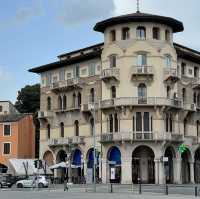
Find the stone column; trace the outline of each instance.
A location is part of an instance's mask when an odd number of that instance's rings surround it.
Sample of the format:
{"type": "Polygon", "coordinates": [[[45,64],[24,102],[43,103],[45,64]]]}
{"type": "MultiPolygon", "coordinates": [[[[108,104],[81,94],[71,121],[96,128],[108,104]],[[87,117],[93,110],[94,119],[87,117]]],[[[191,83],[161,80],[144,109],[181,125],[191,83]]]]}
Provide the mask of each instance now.
{"type": "Polygon", "coordinates": [[[106,159],[102,159],[102,183],[107,183],[108,181],[108,173],[107,175],[108,172],[107,163],[106,159]]]}
{"type": "Polygon", "coordinates": [[[181,184],[182,182],[181,169],[182,165],[181,167],[182,160],[179,158],[173,160],[174,166],[174,183],[181,184]]]}
{"type": "Polygon", "coordinates": [[[121,170],[121,183],[124,184],[132,184],[132,159],[130,157],[126,157],[122,159],[121,170]]]}
{"type": "Polygon", "coordinates": [[[159,164],[158,166],[159,160],[157,159],[154,160],[155,164],[155,184],[159,184],[159,164]]]}
{"type": "Polygon", "coordinates": [[[159,160],[159,164],[158,162],[159,168],[159,184],[165,184],[165,176],[164,167],[164,163],[163,162],[159,160]]]}
{"type": "Polygon", "coordinates": [[[83,164],[84,166],[84,175],[86,181],[87,175],[87,160],[85,160],[83,164]]]}
{"type": "Polygon", "coordinates": [[[190,183],[194,183],[192,184],[196,183],[194,181],[194,162],[190,162],[190,183]]]}

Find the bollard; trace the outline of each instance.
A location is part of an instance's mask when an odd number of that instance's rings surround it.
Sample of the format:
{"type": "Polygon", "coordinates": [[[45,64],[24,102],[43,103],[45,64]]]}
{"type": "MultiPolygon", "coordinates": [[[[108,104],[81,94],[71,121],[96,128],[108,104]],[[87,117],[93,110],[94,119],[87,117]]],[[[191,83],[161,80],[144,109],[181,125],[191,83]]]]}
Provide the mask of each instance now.
{"type": "Polygon", "coordinates": [[[195,186],[195,197],[199,196],[198,195],[198,188],[199,187],[195,186]]]}
{"type": "Polygon", "coordinates": [[[168,185],[166,185],[165,190],[165,194],[168,195],[168,185]]]}
{"type": "Polygon", "coordinates": [[[113,184],[111,182],[110,186],[111,185],[110,189],[110,193],[113,193],[113,184]]]}

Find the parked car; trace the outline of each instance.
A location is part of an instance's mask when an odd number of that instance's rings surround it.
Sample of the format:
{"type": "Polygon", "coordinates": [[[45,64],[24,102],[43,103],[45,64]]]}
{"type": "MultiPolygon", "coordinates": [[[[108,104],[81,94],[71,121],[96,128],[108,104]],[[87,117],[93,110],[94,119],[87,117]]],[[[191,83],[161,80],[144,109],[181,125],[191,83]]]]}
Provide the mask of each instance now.
{"type": "Polygon", "coordinates": [[[0,188],[5,188],[6,187],[11,188],[14,183],[15,185],[16,181],[16,177],[13,176],[8,174],[4,174],[0,176],[0,188]]]}
{"type": "Polygon", "coordinates": [[[46,187],[46,189],[49,185],[49,184],[45,176],[31,176],[33,177],[29,177],[28,179],[21,180],[16,182],[17,189],[18,188],[36,188],[34,187],[42,188],[46,187]]]}

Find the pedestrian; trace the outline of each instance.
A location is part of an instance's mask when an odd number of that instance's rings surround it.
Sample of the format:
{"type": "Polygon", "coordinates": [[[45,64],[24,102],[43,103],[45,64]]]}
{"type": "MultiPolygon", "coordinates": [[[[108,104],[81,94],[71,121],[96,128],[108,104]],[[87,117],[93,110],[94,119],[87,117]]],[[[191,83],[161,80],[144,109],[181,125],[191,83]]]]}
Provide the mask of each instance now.
{"type": "Polygon", "coordinates": [[[68,185],[68,177],[69,176],[65,175],[64,180],[64,191],[68,190],[67,191],[69,190],[68,185]]]}

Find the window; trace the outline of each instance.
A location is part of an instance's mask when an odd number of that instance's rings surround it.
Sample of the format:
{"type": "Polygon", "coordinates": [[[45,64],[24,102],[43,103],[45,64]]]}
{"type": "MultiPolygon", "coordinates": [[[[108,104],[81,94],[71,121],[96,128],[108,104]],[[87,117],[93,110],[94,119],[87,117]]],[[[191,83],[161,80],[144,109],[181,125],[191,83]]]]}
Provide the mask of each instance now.
{"type": "Polygon", "coordinates": [[[113,117],[111,113],[109,116],[109,132],[112,133],[113,131],[113,117]]]}
{"type": "Polygon", "coordinates": [[[195,105],[197,101],[196,97],[197,99],[196,92],[194,92],[193,97],[193,102],[195,105]]]}
{"type": "Polygon", "coordinates": [[[200,92],[197,96],[197,104],[199,108],[200,106],[200,92]]]}
{"type": "Polygon", "coordinates": [[[47,81],[47,86],[51,85],[52,81],[52,74],[51,73],[47,73],[47,77],[46,75],[47,81]]]}
{"type": "Polygon", "coordinates": [[[94,133],[94,118],[91,118],[90,121],[90,127],[91,135],[95,134],[94,133]]]}
{"type": "Polygon", "coordinates": [[[67,106],[67,98],[65,94],[63,97],[63,109],[66,110],[67,106]]]}
{"type": "Polygon", "coordinates": [[[158,40],[160,39],[160,29],[156,27],[154,27],[153,30],[153,39],[158,40]]]}
{"type": "Polygon", "coordinates": [[[114,116],[115,130],[115,132],[118,132],[119,128],[118,130],[118,117],[116,113],[114,116]]]}
{"type": "Polygon", "coordinates": [[[60,124],[60,137],[62,137],[63,139],[64,135],[64,123],[62,121],[60,124]]]}
{"type": "Polygon", "coordinates": [[[198,67],[194,67],[194,77],[197,78],[199,77],[199,68],[198,67]]]}
{"type": "Polygon", "coordinates": [[[138,28],[137,26],[136,35],[139,40],[140,39],[146,39],[146,28],[144,27],[139,26],[138,28]]]}
{"type": "Polygon", "coordinates": [[[94,102],[95,100],[95,95],[94,97],[95,93],[94,88],[91,88],[90,93],[90,102],[94,102]]]}
{"type": "Polygon", "coordinates": [[[89,76],[94,76],[95,74],[95,68],[96,68],[94,63],[93,63],[89,65],[89,76]]]}
{"type": "Polygon", "coordinates": [[[170,40],[170,31],[169,30],[165,30],[165,39],[168,43],[170,40]]]}
{"type": "Polygon", "coordinates": [[[188,120],[184,119],[184,137],[186,135],[187,131],[187,121],[188,120]]]}
{"type": "Polygon", "coordinates": [[[144,112],[143,120],[143,124],[144,132],[149,132],[150,130],[150,123],[149,112],[144,112]]]}
{"type": "Polygon", "coordinates": [[[74,78],[79,78],[80,74],[80,67],[79,66],[75,66],[73,69],[74,78]]]}
{"type": "Polygon", "coordinates": [[[136,131],[138,132],[142,132],[142,116],[141,112],[136,112],[136,131]]]}
{"type": "Polygon", "coordinates": [[[186,68],[186,64],[184,63],[182,63],[181,66],[181,74],[184,75],[185,75],[186,68]]]}
{"type": "Polygon", "coordinates": [[[112,100],[114,98],[116,98],[116,88],[117,87],[113,86],[111,88],[111,96],[112,100]]]}
{"type": "Polygon", "coordinates": [[[48,124],[47,127],[47,139],[50,139],[50,124],[48,124]]]}
{"type": "Polygon", "coordinates": [[[165,55],[165,66],[169,68],[172,66],[172,59],[171,55],[165,55]]]}
{"type": "Polygon", "coordinates": [[[199,133],[200,133],[199,131],[200,123],[198,120],[196,123],[196,124],[197,137],[199,137],[199,133]]]}
{"type": "Polygon", "coordinates": [[[73,93],[73,97],[72,106],[74,109],[76,106],[76,95],[77,94],[73,93]]]}
{"type": "Polygon", "coordinates": [[[167,98],[171,99],[170,98],[171,94],[171,90],[170,86],[167,86],[167,98]]]}
{"type": "Polygon", "coordinates": [[[141,97],[142,99],[147,97],[147,89],[145,84],[144,83],[140,83],[142,84],[139,84],[138,89],[138,96],[139,100],[141,97]]]}
{"type": "Polygon", "coordinates": [[[130,36],[130,29],[127,27],[126,27],[122,29],[122,40],[128,40],[130,36]]]}
{"type": "Polygon", "coordinates": [[[3,108],[4,107],[0,106],[0,112],[3,112],[3,108]]]}
{"type": "Polygon", "coordinates": [[[146,66],[147,64],[147,55],[145,54],[138,54],[137,59],[137,65],[140,66],[146,66]]]}
{"type": "Polygon", "coordinates": [[[135,116],[133,116],[133,132],[135,132],[135,116]]]}
{"type": "Polygon", "coordinates": [[[65,70],[63,69],[62,68],[59,72],[59,79],[60,81],[64,81],[65,79],[65,70]]]}
{"type": "Polygon", "coordinates": [[[62,110],[62,98],[59,94],[58,99],[58,109],[61,110],[62,110]]]}
{"type": "Polygon", "coordinates": [[[8,155],[11,153],[11,143],[3,143],[3,154],[8,155]]]}
{"type": "Polygon", "coordinates": [[[110,68],[116,67],[116,55],[111,55],[110,58],[110,68]]]}
{"type": "Polygon", "coordinates": [[[9,124],[4,124],[4,136],[11,136],[11,125],[9,124]]]}
{"type": "Polygon", "coordinates": [[[173,130],[173,122],[172,115],[170,114],[166,114],[165,122],[166,132],[172,132],[173,130]]]}
{"type": "Polygon", "coordinates": [[[49,96],[47,99],[47,110],[51,110],[51,98],[49,96]]]}
{"type": "Polygon", "coordinates": [[[110,41],[112,42],[116,41],[116,31],[115,30],[111,30],[110,33],[110,41]]]}
{"type": "Polygon", "coordinates": [[[78,96],[78,107],[82,106],[81,105],[81,93],[79,91],[78,96]]]}
{"type": "Polygon", "coordinates": [[[77,119],[74,123],[75,132],[75,136],[79,136],[79,123],[77,119]]]}
{"type": "Polygon", "coordinates": [[[185,102],[186,96],[186,89],[184,87],[182,90],[182,98],[183,102],[185,102]]]}

